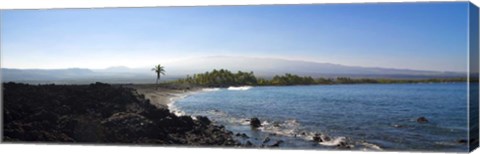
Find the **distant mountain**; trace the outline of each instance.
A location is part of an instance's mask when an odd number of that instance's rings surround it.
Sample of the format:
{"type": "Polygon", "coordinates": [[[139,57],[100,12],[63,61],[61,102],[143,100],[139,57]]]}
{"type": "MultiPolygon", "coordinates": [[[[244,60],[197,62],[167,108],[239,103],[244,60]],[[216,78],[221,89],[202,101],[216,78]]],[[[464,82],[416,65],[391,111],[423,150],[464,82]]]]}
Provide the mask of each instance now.
{"type": "Polygon", "coordinates": [[[184,74],[187,72],[201,73],[208,70],[224,68],[233,71],[254,71],[255,75],[266,77],[271,77],[274,75],[279,75],[289,73],[307,76],[320,77],[328,77],[347,76],[351,77],[394,78],[420,78],[443,77],[457,77],[465,76],[467,73],[453,72],[423,71],[423,70],[396,69],[376,67],[362,67],[339,65],[340,64],[323,63],[304,61],[279,59],[273,58],[232,57],[225,56],[217,56],[213,57],[208,57],[183,60],[165,64],[167,71],[171,69],[170,73],[177,74],[184,74]]]}
{"type": "Polygon", "coordinates": [[[88,69],[75,68],[65,69],[53,69],[49,70],[41,69],[14,69],[2,68],[2,80],[6,81],[17,80],[55,80],[69,78],[77,78],[82,77],[91,76],[95,73],[94,72],[88,69]]]}
{"type": "Polygon", "coordinates": [[[154,78],[152,73],[150,76],[146,74],[125,72],[117,72],[117,70],[111,70],[111,71],[107,69],[101,70],[81,69],[77,68],[59,69],[17,69],[1,68],[1,80],[4,82],[8,82],[12,81],[16,82],[37,83],[48,83],[73,84],[71,83],[80,84],[96,82],[121,83],[151,83],[151,80],[154,78]]]}
{"type": "Polygon", "coordinates": [[[112,66],[114,67],[109,67],[105,69],[99,69],[95,71],[98,71],[113,72],[130,72],[131,70],[132,69],[125,66],[112,66]]]}
{"type": "MultiPolygon", "coordinates": [[[[231,71],[252,71],[258,76],[268,78],[278,75],[289,73],[305,76],[320,77],[336,77],[340,76],[345,77],[362,78],[395,78],[399,79],[404,78],[436,78],[465,77],[467,73],[455,72],[444,72],[402,69],[398,69],[348,66],[335,64],[270,58],[233,57],[223,56],[217,56],[213,57],[208,57],[187,59],[161,64],[165,66],[166,71],[166,75],[161,79],[168,80],[184,77],[188,74],[201,73],[215,69],[227,69],[231,71]]],[[[2,68],[1,73],[2,81],[6,82],[10,81],[36,83],[88,83],[96,81],[114,83],[153,83],[156,75],[148,67],[140,68],[130,68],[123,66],[115,66],[104,69],[86,69],[80,68],[58,69],[16,69],[2,68]]]]}

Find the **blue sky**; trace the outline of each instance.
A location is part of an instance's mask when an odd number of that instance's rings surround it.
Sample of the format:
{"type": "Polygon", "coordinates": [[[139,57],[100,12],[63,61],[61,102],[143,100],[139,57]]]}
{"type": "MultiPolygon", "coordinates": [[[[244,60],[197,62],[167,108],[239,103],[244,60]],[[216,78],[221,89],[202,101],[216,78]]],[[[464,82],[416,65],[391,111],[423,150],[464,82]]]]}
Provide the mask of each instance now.
{"type": "Polygon", "coordinates": [[[267,57],[324,62],[355,66],[398,68],[445,71],[456,71],[465,72],[467,68],[467,2],[454,3],[414,3],[291,5],[241,6],[136,8],[84,9],[30,10],[3,10],[0,14],[2,68],[104,68],[112,66],[143,67],[178,59],[212,56],[232,56],[267,57]]]}

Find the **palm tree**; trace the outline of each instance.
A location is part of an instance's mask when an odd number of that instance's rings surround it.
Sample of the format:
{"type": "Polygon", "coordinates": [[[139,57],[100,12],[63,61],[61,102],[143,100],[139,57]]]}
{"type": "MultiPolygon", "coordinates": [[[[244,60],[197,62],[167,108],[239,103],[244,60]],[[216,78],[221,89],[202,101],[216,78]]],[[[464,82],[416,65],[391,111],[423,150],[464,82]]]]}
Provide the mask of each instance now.
{"type": "Polygon", "coordinates": [[[165,75],[165,71],[164,67],[159,64],[155,66],[153,66],[155,67],[150,70],[155,71],[156,75],[157,73],[157,78],[156,82],[157,86],[160,79],[160,76],[163,75],[165,75]]]}

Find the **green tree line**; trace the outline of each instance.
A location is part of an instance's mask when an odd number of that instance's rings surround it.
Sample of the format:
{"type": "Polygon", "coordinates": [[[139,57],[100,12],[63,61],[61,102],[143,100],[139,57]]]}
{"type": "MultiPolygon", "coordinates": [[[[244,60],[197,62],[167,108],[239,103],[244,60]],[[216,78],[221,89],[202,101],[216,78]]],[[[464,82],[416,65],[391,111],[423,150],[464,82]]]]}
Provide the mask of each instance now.
{"type": "Polygon", "coordinates": [[[212,87],[244,86],[264,86],[273,85],[277,86],[290,85],[308,85],[331,84],[351,84],[374,83],[382,84],[395,83],[429,83],[452,82],[465,82],[467,78],[451,78],[419,79],[383,79],[361,78],[340,77],[332,78],[314,78],[310,76],[301,76],[288,73],[281,75],[276,75],[272,78],[268,79],[256,77],[252,71],[248,72],[239,71],[235,73],[225,69],[219,69],[221,70],[214,69],[213,71],[204,73],[194,74],[193,76],[187,75],[187,77],[183,79],[179,79],[173,82],[177,83],[186,84],[190,84],[199,86],[212,87]]]}
{"type": "Polygon", "coordinates": [[[232,73],[231,71],[223,69],[217,70],[215,69],[211,72],[206,71],[208,72],[197,74],[192,75],[194,76],[187,75],[187,77],[183,79],[180,79],[174,82],[193,84],[201,86],[218,87],[236,86],[249,85],[257,85],[257,79],[254,75],[253,72],[245,72],[239,71],[236,73],[232,73]]]}

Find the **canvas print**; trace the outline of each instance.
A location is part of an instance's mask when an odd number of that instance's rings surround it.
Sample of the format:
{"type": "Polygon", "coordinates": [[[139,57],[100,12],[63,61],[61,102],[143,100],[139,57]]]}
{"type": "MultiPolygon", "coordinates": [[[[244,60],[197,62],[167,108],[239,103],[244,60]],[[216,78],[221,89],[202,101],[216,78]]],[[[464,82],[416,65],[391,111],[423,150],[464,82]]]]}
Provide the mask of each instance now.
{"type": "Polygon", "coordinates": [[[387,3],[209,6],[119,8],[0,10],[2,105],[2,143],[34,144],[38,143],[57,144],[174,146],[236,148],[334,150],[468,152],[478,147],[478,7],[468,2],[425,2],[421,3],[387,3]]]}

